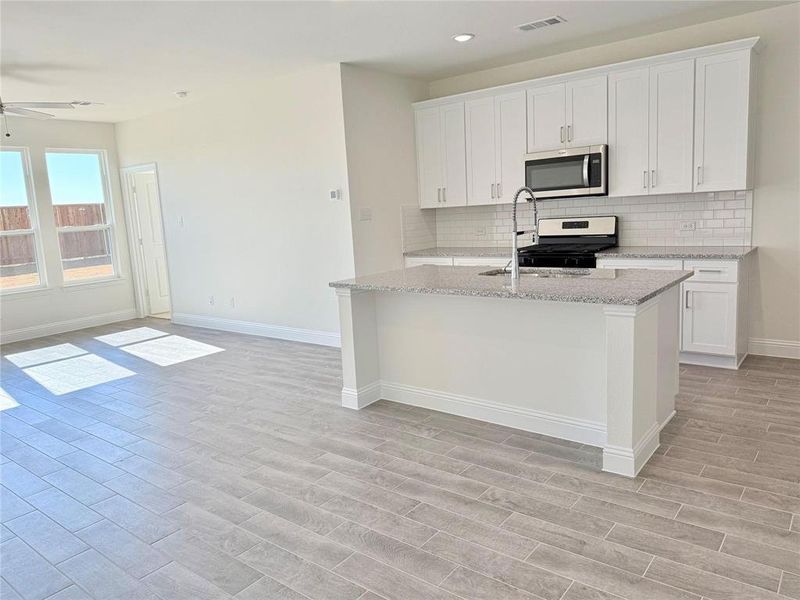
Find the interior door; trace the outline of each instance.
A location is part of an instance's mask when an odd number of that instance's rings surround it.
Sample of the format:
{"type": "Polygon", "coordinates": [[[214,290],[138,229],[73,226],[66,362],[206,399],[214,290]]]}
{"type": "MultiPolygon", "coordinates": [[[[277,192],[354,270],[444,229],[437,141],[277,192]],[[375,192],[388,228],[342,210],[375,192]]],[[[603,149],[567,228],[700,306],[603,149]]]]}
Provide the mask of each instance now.
{"type": "Polygon", "coordinates": [[[527,97],[527,149],[529,153],[554,150],[564,146],[566,139],[565,84],[552,85],[528,89],[526,93],[527,97]]]}
{"type": "Polygon", "coordinates": [[[462,102],[441,107],[441,122],[443,157],[443,206],[463,206],[467,205],[466,143],[464,103],[462,102]]]}
{"type": "Polygon", "coordinates": [[[496,202],[511,202],[516,191],[525,184],[526,120],[526,101],[524,92],[518,92],[495,97],[495,103],[496,137],[497,141],[496,166],[498,185],[496,202]]]}
{"type": "Polygon", "coordinates": [[[155,172],[135,172],[134,177],[134,195],[140,242],[144,264],[144,272],[147,289],[146,297],[149,305],[148,315],[169,312],[171,308],[162,218],[158,187],[155,172]]]}
{"type": "Polygon", "coordinates": [[[736,354],[736,341],[737,295],[736,284],[707,283],[686,281],[683,285],[682,351],[697,352],[731,356],[736,354]]]}
{"type": "Polygon", "coordinates": [[[441,205],[442,169],[442,138],[440,112],[439,107],[417,110],[415,115],[418,170],[419,203],[421,208],[435,208],[441,205]]]}
{"type": "Polygon", "coordinates": [[[466,158],[467,164],[467,182],[468,204],[472,205],[491,204],[496,201],[496,191],[498,179],[495,166],[496,160],[495,101],[494,97],[489,97],[467,102],[465,108],[467,152],[466,158]]]}
{"type": "Polygon", "coordinates": [[[607,126],[607,76],[601,76],[571,81],[566,84],[567,147],[606,144],[608,139],[607,126]]]}
{"type": "Polygon", "coordinates": [[[692,191],[693,138],[694,116],[694,59],[654,66],[650,69],[649,150],[650,172],[650,191],[657,194],[676,193],[687,193],[692,191]]]}
{"type": "Polygon", "coordinates": [[[609,196],[634,196],[648,193],[648,119],[649,69],[645,68],[618,73],[609,75],[609,196]]]}
{"type": "Polygon", "coordinates": [[[747,188],[747,173],[749,78],[750,50],[744,50],[698,58],[696,62],[695,146],[695,191],[743,190],[747,188]]]}

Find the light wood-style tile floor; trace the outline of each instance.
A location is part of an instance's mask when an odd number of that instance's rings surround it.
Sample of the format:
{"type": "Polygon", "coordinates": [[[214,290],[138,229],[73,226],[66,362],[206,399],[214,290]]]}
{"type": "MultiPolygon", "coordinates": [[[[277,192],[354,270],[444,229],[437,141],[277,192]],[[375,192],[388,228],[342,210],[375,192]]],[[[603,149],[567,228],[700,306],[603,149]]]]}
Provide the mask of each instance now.
{"type": "Polygon", "coordinates": [[[1,598],[11,599],[184,600],[216,599],[413,600],[421,599],[550,600],[752,600],[800,597],[800,361],[750,357],[739,372],[688,366],[682,369],[678,414],[663,432],[661,447],[636,480],[601,473],[599,449],[384,401],[357,412],[339,408],[340,360],[336,349],[177,326],[151,318],[4,346],[3,355],[68,342],[131,370],[137,375],[61,396],[52,395],[3,358],[3,386],[21,406],[0,412],[2,454],[1,598]],[[225,348],[223,352],[161,368],[92,337],[143,325],[225,348]]]}

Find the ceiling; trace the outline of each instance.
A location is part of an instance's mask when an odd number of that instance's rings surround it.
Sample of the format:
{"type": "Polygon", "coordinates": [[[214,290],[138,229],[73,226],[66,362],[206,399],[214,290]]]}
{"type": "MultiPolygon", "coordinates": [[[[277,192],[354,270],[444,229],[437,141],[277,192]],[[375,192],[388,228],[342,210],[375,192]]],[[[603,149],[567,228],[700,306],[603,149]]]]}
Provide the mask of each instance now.
{"type": "Polygon", "coordinates": [[[347,62],[429,80],[538,57],[772,7],[787,2],[706,0],[540,1],[351,1],[313,2],[163,1],[37,2],[1,0],[0,5],[0,91],[6,101],[52,101],[91,100],[105,105],[58,112],[57,117],[97,121],[122,121],[169,108],[242,85],[320,63],[347,62]],[[568,23],[532,32],[517,32],[515,25],[555,15],[565,17],[568,23]],[[464,45],[454,42],[450,36],[460,32],[474,32],[478,37],[464,45]],[[190,96],[182,101],[173,95],[176,90],[190,90],[190,96]]]}

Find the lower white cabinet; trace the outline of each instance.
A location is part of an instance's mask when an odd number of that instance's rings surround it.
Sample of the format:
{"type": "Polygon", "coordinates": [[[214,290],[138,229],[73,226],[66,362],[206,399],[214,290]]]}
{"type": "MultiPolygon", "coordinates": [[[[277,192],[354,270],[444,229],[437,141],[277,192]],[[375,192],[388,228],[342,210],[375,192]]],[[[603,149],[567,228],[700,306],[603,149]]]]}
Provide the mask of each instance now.
{"type": "Polygon", "coordinates": [[[681,362],[736,369],[747,354],[748,329],[747,318],[746,256],[742,261],[710,259],[663,259],[607,258],[597,257],[597,268],[628,269],[632,268],[693,271],[695,275],[681,284],[681,362]]]}
{"type": "Polygon", "coordinates": [[[430,265],[453,266],[453,257],[431,256],[405,256],[404,261],[405,267],[411,267],[425,265],[430,265]]]}
{"type": "Polygon", "coordinates": [[[510,261],[510,252],[508,257],[458,256],[454,257],[432,256],[428,257],[418,256],[405,256],[405,266],[410,267],[424,265],[464,266],[505,267],[510,261]]]}

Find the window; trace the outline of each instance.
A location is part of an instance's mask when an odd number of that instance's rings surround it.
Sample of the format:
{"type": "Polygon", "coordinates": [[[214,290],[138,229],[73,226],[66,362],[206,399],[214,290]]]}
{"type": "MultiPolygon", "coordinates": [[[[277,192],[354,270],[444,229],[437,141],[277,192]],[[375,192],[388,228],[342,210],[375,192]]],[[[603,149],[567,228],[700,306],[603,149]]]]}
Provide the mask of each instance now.
{"type": "Polygon", "coordinates": [[[34,202],[32,198],[29,173],[29,162],[26,150],[21,148],[4,148],[0,153],[0,288],[3,292],[38,287],[43,284],[43,276],[39,266],[39,233],[34,202]]]}
{"type": "Polygon", "coordinates": [[[79,150],[50,150],[45,155],[56,228],[57,232],[64,280],[66,284],[89,280],[109,278],[115,276],[115,269],[113,253],[113,223],[108,195],[105,154],[101,151],[79,150]]]}

